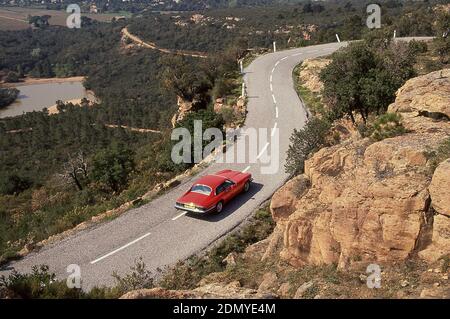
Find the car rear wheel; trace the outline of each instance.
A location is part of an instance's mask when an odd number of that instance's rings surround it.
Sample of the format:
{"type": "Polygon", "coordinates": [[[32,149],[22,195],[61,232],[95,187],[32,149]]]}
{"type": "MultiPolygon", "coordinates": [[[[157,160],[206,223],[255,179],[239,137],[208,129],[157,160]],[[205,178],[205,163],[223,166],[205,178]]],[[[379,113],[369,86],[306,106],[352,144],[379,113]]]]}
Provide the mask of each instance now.
{"type": "Polygon", "coordinates": [[[221,200],[216,206],[216,211],[217,213],[221,213],[221,212],[223,209],[223,203],[221,200]]]}
{"type": "Polygon", "coordinates": [[[250,181],[247,181],[244,185],[244,189],[243,190],[244,192],[248,192],[248,191],[250,188],[250,181]]]}

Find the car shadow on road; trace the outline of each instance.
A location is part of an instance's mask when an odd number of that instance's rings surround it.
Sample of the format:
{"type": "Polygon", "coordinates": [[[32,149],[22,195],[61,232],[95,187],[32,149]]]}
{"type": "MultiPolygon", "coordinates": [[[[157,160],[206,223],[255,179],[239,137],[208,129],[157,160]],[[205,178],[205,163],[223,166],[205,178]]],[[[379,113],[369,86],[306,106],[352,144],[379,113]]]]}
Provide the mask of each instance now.
{"type": "Polygon", "coordinates": [[[251,186],[248,192],[240,194],[233,199],[224,206],[223,211],[219,214],[214,212],[206,214],[187,213],[186,216],[197,219],[199,219],[210,222],[217,222],[227,217],[232,214],[248,201],[254,199],[254,195],[260,191],[263,187],[263,184],[252,182],[251,186]]]}

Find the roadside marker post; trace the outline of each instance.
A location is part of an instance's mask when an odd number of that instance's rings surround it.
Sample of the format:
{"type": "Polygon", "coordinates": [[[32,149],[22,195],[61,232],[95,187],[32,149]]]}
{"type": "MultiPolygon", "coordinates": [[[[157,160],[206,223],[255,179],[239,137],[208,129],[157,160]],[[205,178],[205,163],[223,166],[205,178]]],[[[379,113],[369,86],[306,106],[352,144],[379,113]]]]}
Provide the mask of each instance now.
{"type": "Polygon", "coordinates": [[[393,37],[395,40],[396,36],[396,30],[394,30],[394,35],[393,37]]]}
{"type": "Polygon", "coordinates": [[[276,43],[277,42],[273,41],[273,51],[276,52],[276,43]]]}
{"type": "Polygon", "coordinates": [[[336,35],[337,40],[340,44],[341,41],[337,33],[336,35]]]}
{"type": "Polygon", "coordinates": [[[239,65],[241,74],[245,73],[244,72],[243,65],[243,60],[241,60],[243,59],[239,60],[239,65]]]}
{"type": "Polygon", "coordinates": [[[245,98],[245,93],[246,95],[245,90],[245,82],[243,82],[242,85],[242,92],[241,96],[245,98]]]}

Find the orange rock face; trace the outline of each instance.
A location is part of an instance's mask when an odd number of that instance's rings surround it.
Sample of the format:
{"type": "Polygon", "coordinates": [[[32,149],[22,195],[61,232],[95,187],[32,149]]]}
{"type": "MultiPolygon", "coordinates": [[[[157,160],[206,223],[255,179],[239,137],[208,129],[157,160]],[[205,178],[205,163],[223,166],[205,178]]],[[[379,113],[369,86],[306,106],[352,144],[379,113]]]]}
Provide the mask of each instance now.
{"type": "MultiPolygon", "coordinates": [[[[439,121],[424,117],[410,114],[412,109],[419,111],[413,88],[414,79],[405,84],[408,89],[403,88],[399,90],[397,99],[401,106],[394,104],[390,106],[390,110],[405,110],[404,125],[410,131],[406,134],[374,143],[368,139],[352,137],[337,145],[321,149],[305,162],[305,173],[290,181],[274,194],[271,206],[271,211],[283,240],[280,256],[294,266],[336,263],[342,268],[358,262],[387,262],[405,259],[415,253],[431,262],[450,251],[450,194],[450,161],[446,161],[439,166],[431,180],[427,154],[438,147],[445,139],[450,137],[450,123],[444,119],[439,121]],[[303,187],[296,187],[300,180],[303,187]],[[403,96],[404,92],[408,93],[408,99],[403,96]]],[[[436,110],[428,103],[422,105],[431,111],[446,112],[442,105],[450,106],[450,98],[445,94],[450,86],[449,72],[434,73],[418,78],[418,93],[424,93],[423,83],[433,90],[429,95],[439,96],[438,102],[446,101],[436,110]]],[[[272,241],[279,240],[274,233],[272,241]]]]}

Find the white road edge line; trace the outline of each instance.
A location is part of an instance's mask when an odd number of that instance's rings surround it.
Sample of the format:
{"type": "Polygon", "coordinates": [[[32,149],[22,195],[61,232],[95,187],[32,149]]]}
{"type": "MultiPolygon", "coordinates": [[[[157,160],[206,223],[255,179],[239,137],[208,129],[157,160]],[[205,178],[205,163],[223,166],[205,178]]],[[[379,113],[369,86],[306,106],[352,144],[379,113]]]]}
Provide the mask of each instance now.
{"type": "Polygon", "coordinates": [[[245,172],[249,170],[251,166],[247,166],[242,172],[245,172]]]}
{"type": "Polygon", "coordinates": [[[277,119],[278,117],[278,107],[275,107],[275,110],[276,114],[275,115],[277,119]]]}
{"type": "Polygon", "coordinates": [[[279,59],[275,64],[275,68],[276,67],[279,65],[280,61],[279,59]]]}
{"type": "Polygon", "coordinates": [[[185,212],[181,213],[175,217],[171,219],[173,220],[171,221],[174,221],[183,216],[187,214],[186,210],[185,212]]]}
{"type": "Polygon", "coordinates": [[[273,93],[273,86],[271,82],[270,85],[270,89],[273,93]]]}
{"type": "Polygon", "coordinates": [[[275,124],[273,128],[272,129],[271,136],[273,137],[275,133],[275,131],[277,127],[277,122],[275,122],[275,124]]]}
{"type": "Polygon", "coordinates": [[[116,253],[134,244],[150,235],[151,234],[150,232],[136,239],[121,247],[101,257],[90,262],[90,264],[94,264],[116,253]]]}
{"type": "Polygon", "coordinates": [[[280,61],[283,61],[289,57],[287,56],[282,58],[281,57],[280,61]]]}
{"type": "Polygon", "coordinates": [[[268,145],[269,147],[269,142],[267,142],[261,151],[256,158],[257,159],[259,159],[267,149],[268,145]]]}
{"type": "Polygon", "coordinates": [[[270,78],[270,83],[274,82],[272,81],[273,79],[273,75],[271,73],[270,78]]]}
{"type": "Polygon", "coordinates": [[[303,53],[296,53],[294,54],[290,55],[293,57],[301,55],[303,53]]]}
{"type": "Polygon", "coordinates": [[[274,103],[276,104],[276,100],[274,94],[272,94],[272,98],[274,103]]]}

